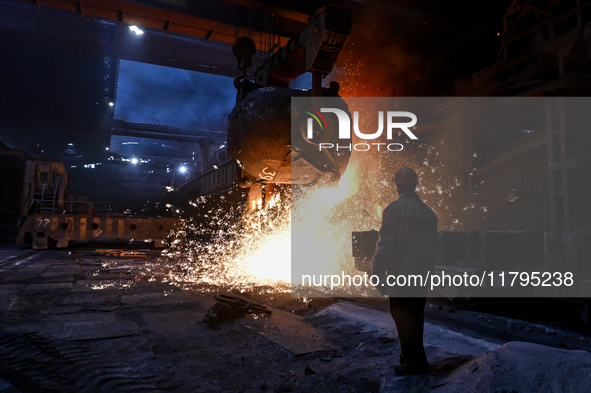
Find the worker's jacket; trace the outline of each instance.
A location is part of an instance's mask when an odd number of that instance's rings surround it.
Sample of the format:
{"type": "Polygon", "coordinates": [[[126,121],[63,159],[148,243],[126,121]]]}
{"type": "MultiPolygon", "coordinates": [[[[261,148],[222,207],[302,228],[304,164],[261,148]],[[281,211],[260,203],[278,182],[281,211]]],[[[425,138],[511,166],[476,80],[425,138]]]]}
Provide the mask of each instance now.
{"type": "MultiPolygon", "coordinates": [[[[433,210],[423,203],[415,192],[401,193],[399,199],[389,204],[383,212],[382,224],[375,254],[373,258],[373,274],[380,276],[380,284],[376,287],[383,295],[396,296],[426,296],[428,285],[424,283],[428,271],[433,271],[438,250],[438,237],[437,226],[438,220],[433,210]],[[386,281],[386,275],[402,275],[407,275],[405,285],[388,285],[386,281]],[[424,287],[421,287],[418,277],[410,278],[409,275],[421,275],[424,287]]],[[[402,284],[401,278],[397,282],[402,284]]]]}

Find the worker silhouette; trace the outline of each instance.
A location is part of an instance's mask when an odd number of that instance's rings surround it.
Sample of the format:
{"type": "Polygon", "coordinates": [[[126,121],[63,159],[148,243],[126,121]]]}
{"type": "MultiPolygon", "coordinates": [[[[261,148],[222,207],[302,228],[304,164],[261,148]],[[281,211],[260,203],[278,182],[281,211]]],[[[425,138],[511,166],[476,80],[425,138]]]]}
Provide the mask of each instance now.
{"type": "Polygon", "coordinates": [[[382,294],[389,296],[390,311],[396,325],[401,346],[400,363],[394,367],[396,375],[421,374],[429,374],[429,366],[423,344],[424,311],[428,288],[409,278],[412,274],[426,276],[428,271],[433,270],[438,248],[437,218],[433,210],[423,203],[415,191],[418,181],[416,172],[406,166],[397,172],[394,179],[399,196],[397,200],[389,204],[384,211],[375,254],[373,258],[373,274],[380,278],[380,284],[376,287],[382,294]],[[405,286],[402,279],[397,281],[398,285],[391,285],[395,282],[390,278],[389,284],[385,277],[405,275],[405,286]]]}

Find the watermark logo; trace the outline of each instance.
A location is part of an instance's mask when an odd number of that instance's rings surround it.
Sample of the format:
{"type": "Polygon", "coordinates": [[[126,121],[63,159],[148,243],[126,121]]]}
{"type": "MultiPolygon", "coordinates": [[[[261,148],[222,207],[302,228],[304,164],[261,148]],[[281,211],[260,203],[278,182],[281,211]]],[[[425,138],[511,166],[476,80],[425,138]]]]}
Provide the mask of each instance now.
{"type": "MultiPolygon", "coordinates": [[[[313,108],[307,106],[303,106],[304,109],[307,109],[303,112],[313,117],[316,121],[322,130],[328,131],[328,125],[325,118],[320,112],[313,108]],[[322,122],[319,120],[322,119],[322,122]]],[[[313,123],[312,118],[307,118],[307,136],[309,139],[313,139],[312,133],[313,135],[313,123]]]]}
{"type": "MultiPolygon", "coordinates": [[[[412,140],[418,140],[417,136],[409,129],[417,124],[417,117],[414,113],[405,111],[378,111],[378,126],[377,131],[370,133],[365,133],[360,130],[359,123],[359,111],[353,111],[353,122],[347,112],[338,108],[320,108],[320,111],[309,107],[304,107],[305,111],[302,111],[312,117],[306,119],[306,136],[308,140],[313,141],[318,133],[314,131],[314,119],[322,131],[328,131],[328,124],[322,113],[327,113],[336,115],[338,124],[338,139],[352,141],[351,127],[357,137],[363,140],[372,141],[377,139],[382,136],[385,127],[386,133],[386,138],[392,141],[395,130],[399,130],[412,140]],[[399,121],[404,118],[408,121],[399,121]]],[[[324,149],[367,151],[375,146],[379,152],[380,148],[390,151],[399,151],[403,150],[403,145],[399,143],[373,143],[363,142],[354,144],[319,142],[318,147],[320,151],[324,149]]]]}

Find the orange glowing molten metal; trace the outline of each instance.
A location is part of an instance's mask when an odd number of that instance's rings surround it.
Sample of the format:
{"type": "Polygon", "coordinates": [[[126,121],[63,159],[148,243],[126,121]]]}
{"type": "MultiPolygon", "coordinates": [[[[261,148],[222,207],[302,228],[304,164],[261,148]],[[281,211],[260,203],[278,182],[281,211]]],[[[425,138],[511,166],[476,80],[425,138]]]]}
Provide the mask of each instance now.
{"type": "Polygon", "coordinates": [[[257,281],[264,280],[272,280],[296,285],[300,283],[299,277],[291,277],[291,233],[292,229],[306,234],[309,247],[316,252],[322,252],[323,270],[329,272],[338,268],[343,261],[339,260],[340,246],[350,251],[350,231],[337,234],[333,231],[331,219],[331,208],[355,194],[357,184],[355,180],[356,170],[349,168],[336,187],[315,187],[305,191],[303,195],[290,207],[298,210],[297,221],[290,220],[290,225],[279,228],[277,232],[258,240],[245,255],[239,255],[235,261],[236,265],[245,265],[249,274],[257,281]],[[347,249],[347,240],[349,244],[347,249]]]}
{"type": "Polygon", "coordinates": [[[164,280],[187,289],[199,285],[200,289],[221,287],[241,291],[288,292],[292,286],[300,283],[301,277],[292,277],[291,260],[291,236],[293,231],[305,235],[306,249],[314,253],[314,269],[320,274],[337,274],[343,271],[351,272],[353,268],[351,254],[351,232],[363,226],[355,213],[359,206],[351,201],[359,189],[358,177],[359,167],[352,162],[336,187],[331,187],[319,185],[291,190],[291,198],[281,198],[277,195],[267,199],[264,207],[261,200],[250,201],[248,207],[255,207],[242,221],[235,223],[230,219],[234,213],[220,207],[209,211],[205,216],[207,222],[188,221],[185,226],[172,234],[169,240],[170,247],[163,253],[170,263],[171,268],[164,280]],[[200,241],[200,236],[208,236],[208,242],[200,241]]]}

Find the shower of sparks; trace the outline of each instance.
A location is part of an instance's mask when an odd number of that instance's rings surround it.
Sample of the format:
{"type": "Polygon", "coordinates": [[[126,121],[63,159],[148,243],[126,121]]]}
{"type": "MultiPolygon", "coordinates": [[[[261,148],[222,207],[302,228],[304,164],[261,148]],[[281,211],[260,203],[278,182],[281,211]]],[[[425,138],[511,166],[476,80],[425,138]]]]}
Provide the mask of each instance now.
{"type": "MultiPolygon", "coordinates": [[[[391,180],[398,169],[408,166],[416,170],[420,180],[417,190],[423,201],[433,208],[439,219],[439,230],[463,230],[463,218],[478,212],[484,219],[489,209],[474,198],[466,202],[462,194],[468,178],[475,171],[459,159],[463,147],[442,138],[435,141],[421,142],[406,140],[402,134],[400,142],[404,144],[404,151],[371,153],[353,152],[347,169],[338,184],[320,182],[312,186],[293,186],[273,196],[267,195],[267,200],[251,199],[248,206],[238,206],[220,198],[201,198],[191,203],[203,212],[185,221],[181,227],[171,233],[163,257],[167,264],[166,269],[157,272],[155,266],[151,273],[160,280],[184,289],[197,289],[201,291],[215,291],[222,289],[244,292],[275,293],[288,292],[300,284],[302,269],[307,269],[304,274],[360,274],[355,270],[352,256],[351,232],[380,229],[382,210],[398,197],[395,186],[391,180]],[[307,261],[310,266],[302,267],[300,261],[307,261]]],[[[475,182],[474,188],[483,185],[483,181],[475,182]]]]}
{"type": "Polygon", "coordinates": [[[444,225],[440,225],[440,230],[461,227],[461,222],[447,208],[454,196],[454,190],[459,189],[459,179],[446,175],[444,166],[432,146],[418,145],[408,151],[412,153],[421,153],[422,159],[414,165],[405,157],[387,157],[379,164],[361,154],[354,154],[344,175],[336,185],[319,183],[313,186],[295,186],[263,201],[254,199],[247,210],[218,199],[217,205],[211,198],[201,198],[191,204],[202,209],[203,213],[184,222],[181,227],[169,235],[167,248],[163,255],[168,267],[159,274],[161,280],[181,288],[210,292],[222,289],[240,292],[286,293],[301,282],[301,269],[307,269],[304,274],[360,274],[355,270],[351,250],[351,232],[378,229],[381,224],[381,211],[398,196],[391,180],[396,169],[408,165],[414,167],[422,181],[417,191],[437,213],[444,225]],[[301,268],[301,260],[312,262],[301,268]],[[292,257],[297,259],[292,267],[292,257]]]}
{"type": "MultiPolygon", "coordinates": [[[[246,212],[240,207],[220,203],[206,210],[202,216],[189,219],[182,226],[170,234],[168,240],[168,248],[163,254],[169,268],[162,282],[169,282],[185,289],[189,289],[198,286],[202,290],[225,288],[242,292],[256,290],[263,292],[289,292],[289,264],[282,263],[283,258],[289,259],[290,251],[289,231],[290,219],[289,209],[291,204],[287,201],[273,201],[264,209],[246,212]]],[[[212,204],[212,199],[202,198],[192,204],[205,209],[212,204]]]]}
{"type": "MultiPolygon", "coordinates": [[[[351,272],[353,268],[351,254],[351,232],[355,230],[372,229],[366,224],[368,207],[352,200],[359,187],[359,169],[353,163],[336,186],[319,185],[294,189],[291,195],[275,195],[264,203],[260,200],[254,202],[251,210],[246,211],[230,204],[219,204],[205,211],[202,216],[189,219],[169,235],[167,248],[163,255],[168,267],[161,280],[185,289],[198,288],[202,291],[214,291],[222,288],[242,292],[277,293],[290,291],[292,284],[298,284],[299,280],[292,276],[291,256],[292,232],[307,233],[307,249],[323,253],[321,269],[326,272],[346,269],[351,272]],[[294,215],[298,220],[292,221],[294,215]]],[[[209,198],[201,198],[191,204],[204,208],[212,202],[209,198]]],[[[376,225],[375,218],[371,218],[372,223],[376,225]]],[[[157,273],[154,267],[153,274],[157,273]]]]}

